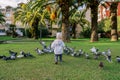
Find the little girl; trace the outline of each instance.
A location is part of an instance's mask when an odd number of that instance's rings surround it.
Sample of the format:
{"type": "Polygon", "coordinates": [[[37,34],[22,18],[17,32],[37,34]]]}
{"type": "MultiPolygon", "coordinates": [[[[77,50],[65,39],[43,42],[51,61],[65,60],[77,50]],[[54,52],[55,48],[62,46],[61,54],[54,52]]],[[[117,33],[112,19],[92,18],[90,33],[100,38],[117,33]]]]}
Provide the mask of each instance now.
{"type": "Polygon", "coordinates": [[[62,55],[65,44],[64,43],[62,40],[62,35],[59,31],[56,35],[56,38],[51,45],[51,47],[54,51],[55,57],[55,64],[58,64],[58,56],[61,63],[62,61],[62,55]]]}

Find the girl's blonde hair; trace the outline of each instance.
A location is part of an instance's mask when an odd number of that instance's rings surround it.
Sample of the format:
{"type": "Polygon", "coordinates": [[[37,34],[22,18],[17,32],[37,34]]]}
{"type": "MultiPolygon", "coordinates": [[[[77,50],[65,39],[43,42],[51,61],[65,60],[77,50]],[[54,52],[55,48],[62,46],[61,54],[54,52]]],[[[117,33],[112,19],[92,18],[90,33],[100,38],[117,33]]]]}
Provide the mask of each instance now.
{"type": "Polygon", "coordinates": [[[62,33],[60,32],[59,31],[56,35],[56,39],[62,39],[62,33]]]}

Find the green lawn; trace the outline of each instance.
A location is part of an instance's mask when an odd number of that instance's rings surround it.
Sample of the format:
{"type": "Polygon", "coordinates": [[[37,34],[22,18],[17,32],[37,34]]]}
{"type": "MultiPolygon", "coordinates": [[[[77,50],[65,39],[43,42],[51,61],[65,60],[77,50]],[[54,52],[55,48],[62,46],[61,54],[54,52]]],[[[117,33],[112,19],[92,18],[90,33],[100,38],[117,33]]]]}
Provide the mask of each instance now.
{"type": "MultiPolygon", "coordinates": [[[[70,43],[66,43],[66,45],[71,47],[75,47],[76,49],[77,50],[82,48],[84,51],[89,53],[91,57],[92,58],[88,60],[83,57],[74,57],[67,55],[64,54],[63,57],[63,61],[60,65],[60,63],[57,65],[54,64],[54,56],[53,54],[37,55],[37,53],[33,50],[36,48],[42,48],[38,41],[27,42],[17,42],[5,44],[0,44],[0,55],[9,55],[8,50],[12,50],[18,52],[18,53],[22,50],[24,50],[26,52],[30,52],[36,57],[34,58],[27,58],[12,60],[8,61],[0,60],[0,80],[120,80],[120,63],[117,63],[115,59],[116,55],[120,55],[120,42],[111,42],[107,39],[102,39],[101,41],[94,43],[90,43],[88,39],[80,39],[76,41],[71,41],[70,43]],[[113,63],[110,63],[103,58],[105,57],[102,57],[98,60],[94,60],[92,54],[89,49],[94,46],[95,46],[101,50],[99,51],[104,51],[108,49],[106,48],[110,48],[112,52],[112,57],[113,63]],[[98,65],[100,61],[103,61],[104,65],[104,68],[102,69],[99,68],[98,65]]],[[[51,43],[48,40],[47,45],[51,43]]]]}

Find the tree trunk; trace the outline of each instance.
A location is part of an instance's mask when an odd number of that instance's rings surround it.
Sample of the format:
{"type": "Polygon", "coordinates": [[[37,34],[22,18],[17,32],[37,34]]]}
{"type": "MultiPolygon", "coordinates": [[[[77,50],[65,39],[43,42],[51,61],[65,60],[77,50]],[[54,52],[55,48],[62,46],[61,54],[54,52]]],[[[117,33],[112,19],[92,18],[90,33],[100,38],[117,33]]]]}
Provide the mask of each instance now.
{"type": "Polygon", "coordinates": [[[113,2],[110,7],[111,15],[110,19],[111,17],[111,26],[110,24],[111,30],[111,41],[118,41],[118,37],[117,28],[117,9],[118,3],[117,2],[113,2]]]}
{"type": "Polygon", "coordinates": [[[69,1],[67,0],[62,0],[60,4],[59,2],[60,8],[61,6],[62,16],[62,38],[64,42],[70,42],[70,35],[69,22],[69,1]]]}
{"type": "Polygon", "coordinates": [[[91,38],[90,42],[93,42],[98,41],[98,29],[97,31],[98,25],[97,21],[98,19],[98,1],[94,1],[94,3],[92,3],[91,7],[90,5],[91,11],[91,38]]]}
{"type": "Polygon", "coordinates": [[[32,36],[34,39],[38,39],[39,34],[38,36],[39,33],[38,32],[38,26],[39,22],[38,24],[39,19],[36,19],[34,23],[32,25],[32,36]]]}
{"type": "Polygon", "coordinates": [[[74,23],[72,27],[73,38],[76,39],[76,23],[74,23]]]}

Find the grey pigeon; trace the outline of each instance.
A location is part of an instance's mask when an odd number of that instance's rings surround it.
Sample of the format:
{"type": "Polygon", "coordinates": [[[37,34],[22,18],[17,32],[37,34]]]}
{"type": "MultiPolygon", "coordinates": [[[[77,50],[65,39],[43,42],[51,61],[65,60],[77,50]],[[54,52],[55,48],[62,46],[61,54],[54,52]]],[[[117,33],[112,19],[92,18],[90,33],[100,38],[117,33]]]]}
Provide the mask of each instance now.
{"type": "Polygon", "coordinates": [[[118,62],[120,62],[120,56],[116,56],[117,63],[118,62]]]}

